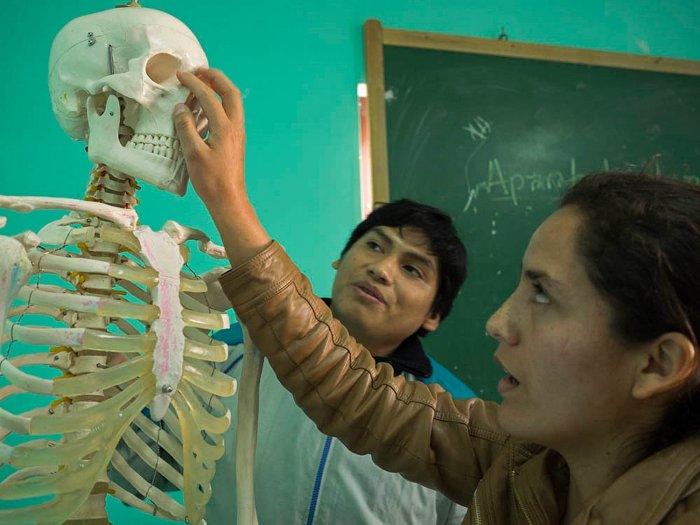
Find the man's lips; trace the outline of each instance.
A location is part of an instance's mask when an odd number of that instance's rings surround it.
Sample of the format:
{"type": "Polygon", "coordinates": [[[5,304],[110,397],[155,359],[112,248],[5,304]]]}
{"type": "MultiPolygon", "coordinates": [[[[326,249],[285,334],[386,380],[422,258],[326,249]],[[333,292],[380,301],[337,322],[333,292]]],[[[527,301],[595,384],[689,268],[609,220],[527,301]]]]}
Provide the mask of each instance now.
{"type": "Polygon", "coordinates": [[[382,304],[386,304],[386,301],[380,291],[375,287],[368,283],[364,282],[354,283],[354,285],[360,292],[373,298],[382,304]]]}

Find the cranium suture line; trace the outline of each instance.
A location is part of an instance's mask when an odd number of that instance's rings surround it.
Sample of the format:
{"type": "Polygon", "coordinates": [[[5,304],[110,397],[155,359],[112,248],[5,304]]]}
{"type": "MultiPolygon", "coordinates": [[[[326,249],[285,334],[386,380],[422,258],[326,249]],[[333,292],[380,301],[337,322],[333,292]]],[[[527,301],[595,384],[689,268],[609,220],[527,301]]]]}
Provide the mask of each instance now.
{"type": "Polygon", "coordinates": [[[141,510],[176,520],[202,524],[217,460],[224,452],[222,434],[230,424],[230,414],[218,397],[235,393],[235,382],[212,365],[227,360],[227,345],[214,341],[208,333],[228,326],[228,316],[210,308],[211,290],[204,279],[184,273],[189,255],[188,240],[197,241],[200,250],[217,259],[227,255],[204,232],[168,221],[160,233],[138,223],[137,179],[182,195],[188,181],[172,122],[171,108],[188,95],[175,79],[176,68],[192,71],[208,64],[197,40],[181,22],[163,13],[145,8],[110,10],[74,20],[56,36],[51,54],[49,76],[53,108],[60,125],[72,138],[88,141],[87,154],[95,164],[83,200],[45,197],[0,197],[0,206],[22,212],[38,209],[66,210],[70,213],[41,227],[37,235],[28,231],[14,239],[0,236],[0,328],[5,346],[0,362],[4,386],[0,384],[0,461],[14,471],[0,482],[0,500],[12,500],[17,509],[0,509],[0,523],[108,523],[103,499],[108,492],[141,510]],[[184,492],[184,506],[153,485],[158,475],[184,492]],[[108,467],[121,474],[141,497],[132,494],[107,474],[108,467]],[[126,449],[144,463],[146,472],[134,470],[122,455],[126,449]],[[20,412],[10,408],[26,398],[33,401],[20,412]],[[40,497],[39,503],[23,498],[40,497]]]}

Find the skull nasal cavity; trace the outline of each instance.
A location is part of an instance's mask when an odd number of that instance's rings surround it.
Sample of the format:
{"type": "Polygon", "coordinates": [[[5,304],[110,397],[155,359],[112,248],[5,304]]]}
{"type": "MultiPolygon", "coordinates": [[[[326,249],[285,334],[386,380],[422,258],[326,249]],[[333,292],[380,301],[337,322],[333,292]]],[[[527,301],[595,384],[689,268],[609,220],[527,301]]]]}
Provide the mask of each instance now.
{"type": "Polygon", "coordinates": [[[149,78],[158,84],[164,84],[169,80],[174,78],[176,72],[180,66],[180,59],[172,55],[165,53],[160,53],[151,57],[146,64],[146,73],[149,78]]]}

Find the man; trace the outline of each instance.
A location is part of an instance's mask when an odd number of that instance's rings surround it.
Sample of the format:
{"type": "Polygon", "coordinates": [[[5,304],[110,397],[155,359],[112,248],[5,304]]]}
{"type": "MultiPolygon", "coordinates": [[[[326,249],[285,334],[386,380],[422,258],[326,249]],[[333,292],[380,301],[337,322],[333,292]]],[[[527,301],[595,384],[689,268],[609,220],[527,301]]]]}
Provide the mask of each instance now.
{"type": "MultiPolygon", "coordinates": [[[[444,368],[424,353],[420,338],[437,328],[450,311],[455,297],[466,275],[466,252],[449,217],[440,210],[408,200],[399,200],[376,209],[355,228],[334,267],[337,271],[332,290],[331,310],[355,338],[370,350],[376,361],[391,364],[395,373],[430,383],[438,383],[455,397],[473,397],[474,393],[444,368]]],[[[390,524],[394,523],[439,524],[461,523],[466,510],[439,493],[407,481],[398,474],[385,472],[374,465],[370,457],[352,454],[336,439],[323,435],[297,406],[266,363],[262,373],[255,476],[256,506],[260,524],[333,523],[390,524]]],[[[234,422],[225,436],[227,453],[217,465],[212,497],[207,508],[207,521],[214,524],[235,522],[235,425],[237,410],[236,397],[227,400],[234,422]]],[[[239,380],[242,367],[242,344],[232,347],[224,370],[239,380]]],[[[230,344],[241,342],[240,328],[219,332],[219,337],[230,344]]]]}

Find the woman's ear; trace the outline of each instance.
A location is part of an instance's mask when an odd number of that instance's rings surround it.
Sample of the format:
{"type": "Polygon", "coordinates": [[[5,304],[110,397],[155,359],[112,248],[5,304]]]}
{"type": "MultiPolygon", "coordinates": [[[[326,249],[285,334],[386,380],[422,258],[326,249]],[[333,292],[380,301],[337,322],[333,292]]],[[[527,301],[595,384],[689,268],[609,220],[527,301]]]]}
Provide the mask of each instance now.
{"type": "Polygon", "coordinates": [[[336,271],[338,268],[340,263],[340,259],[336,259],[338,260],[333,261],[331,265],[333,269],[334,268],[336,271]]]}
{"type": "Polygon", "coordinates": [[[638,399],[647,399],[673,390],[682,385],[693,373],[696,369],[696,348],[686,335],[676,332],[668,332],[647,345],[643,351],[645,355],[640,363],[633,389],[633,396],[638,399]]]}

